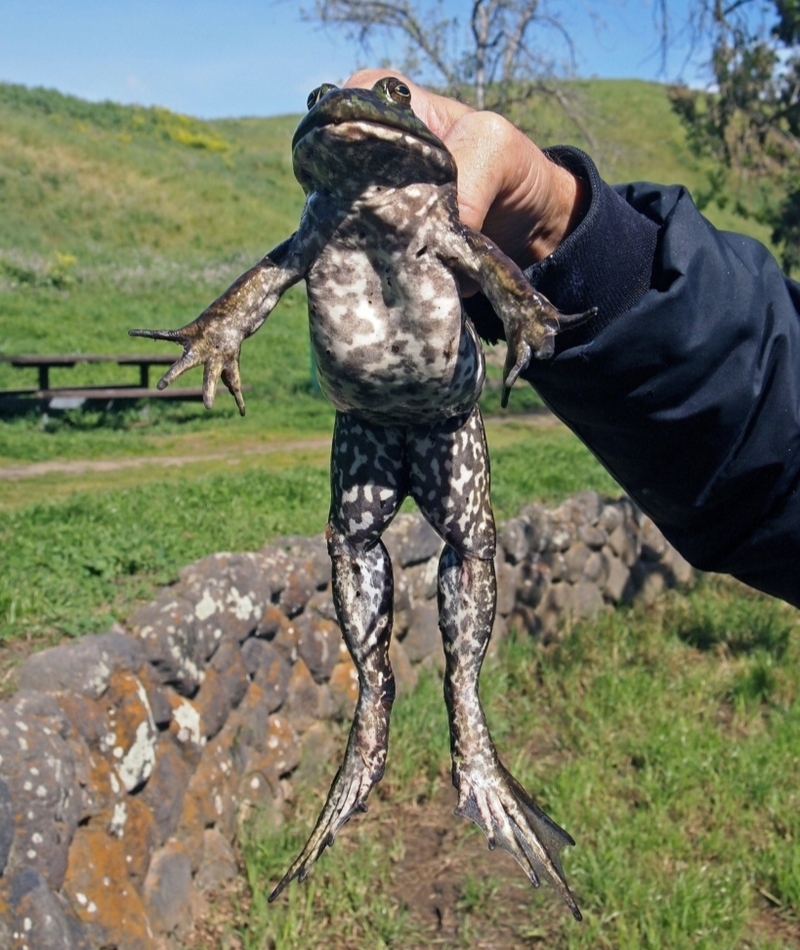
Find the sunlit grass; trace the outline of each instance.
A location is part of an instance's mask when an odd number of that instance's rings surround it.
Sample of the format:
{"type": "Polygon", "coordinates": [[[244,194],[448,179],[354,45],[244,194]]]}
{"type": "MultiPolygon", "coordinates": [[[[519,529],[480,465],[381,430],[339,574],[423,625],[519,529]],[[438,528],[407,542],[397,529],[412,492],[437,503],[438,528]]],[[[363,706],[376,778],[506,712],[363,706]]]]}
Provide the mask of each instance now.
{"type": "MultiPolygon", "coordinates": [[[[392,947],[479,945],[582,948],[705,948],[774,950],[795,944],[800,936],[797,841],[800,830],[800,639],[795,612],[735,585],[708,579],[688,601],[684,594],[671,593],[653,607],[621,610],[570,630],[560,643],[546,648],[529,638],[508,638],[484,672],[482,692],[501,755],[542,805],[575,836],[577,845],[565,855],[565,871],[586,918],[578,925],[560,905],[526,886],[520,871],[496,877],[498,857],[482,850],[461,861],[455,848],[450,873],[457,892],[458,937],[442,941],[430,932],[420,939],[418,909],[404,901],[403,878],[391,859],[387,842],[403,837],[409,799],[429,808],[446,783],[446,736],[441,694],[434,679],[424,679],[417,693],[399,701],[379,813],[360,818],[340,836],[348,842],[323,856],[310,882],[293,888],[285,905],[267,910],[256,903],[247,925],[256,945],[260,934],[297,931],[284,946],[358,946],[339,930],[328,940],[328,922],[346,914],[347,876],[357,881],[373,861],[383,861],[370,896],[398,922],[392,947]],[[767,656],[780,663],[770,688],[742,702],[731,697],[734,684],[753,675],[767,656]],[[690,642],[697,612],[707,618],[714,648],[699,648],[690,642]],[[758,642],[743,642],[748,617],[759,607],[764,613],[758,642]],[[319,914],[319,894],[339,904],[319,914]]],[[[275,838],[267,833],[245,844],[249,879],[258,895],[277,871],[264,857],[273,853],[275,838]]],[[[297,848],[316,814],[307,803],[287,826],[297,848]]]]}

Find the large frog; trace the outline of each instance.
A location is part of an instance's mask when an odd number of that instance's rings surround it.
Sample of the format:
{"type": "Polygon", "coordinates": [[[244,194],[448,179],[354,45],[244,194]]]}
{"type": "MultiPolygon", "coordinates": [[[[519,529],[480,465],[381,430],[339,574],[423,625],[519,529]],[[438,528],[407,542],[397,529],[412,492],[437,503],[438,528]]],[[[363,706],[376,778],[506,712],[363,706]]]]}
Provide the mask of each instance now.
{"type": "Polygon", "coordinates": [[[490,846],[508,849],[537,887],[541,878],[553,885],[579,920],[580,913],[562,872],[559,852],[573,839],[543,812],[499,761],[478,696],[478,680],[495,614],[495,530],[489,495],[489,464],[482,420],[477,404],[485,379],[484,355],[474,328],[461,306],[459,278],[475,280],[503,322],[507,344],[502,401],[530,359],[551,356],[557,331],[590,315],[564,316],[530,286],[521,272],[490,240],[458,221],[455,162],[445,146],[412,112],[408,86],[388,76],[369,90],[324,85],[313,91],[293,139],[293,170],[308,196],[297,231],[237,280],[193,322],[176,331],[131,330],[131,334],[180,343],[185,351],[158,383],[162,389],[190,367],[204,365],[204,402],[210,409],[220,377],[244,414],[239,368],[241,343],[261,326],[285,290],[303,278],[307,284],[312,349],[320,384],[336,411],[332,451],[332,500],[326,536],[332,562],[333,594],[343,635],[359,675],[359,696],[343,762],[307,845],[272,893],[272,900],[296,877],[301,880],[353,813],[366,810],[367,795],[384,773],[394,682],[389,656],[393,594],[392,567],[380,536],[409,494],[445,543],[439,566],[439,612],[446,663],[444,690],[450,729],[453,781],[458,797],[456,813],[472,819],[486,833],[490,846]]]}

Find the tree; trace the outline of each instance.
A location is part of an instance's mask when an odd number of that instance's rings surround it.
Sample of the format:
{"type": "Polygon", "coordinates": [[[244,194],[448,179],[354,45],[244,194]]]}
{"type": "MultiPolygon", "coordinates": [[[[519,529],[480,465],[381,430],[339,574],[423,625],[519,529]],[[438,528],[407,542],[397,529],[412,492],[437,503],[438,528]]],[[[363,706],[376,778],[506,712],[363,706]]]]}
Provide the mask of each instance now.
{"type": "Polygon", "coordinates": [[[671,96],[673,106],[683,121],[696,148],[716,159],[717,167],[711,178],[713,194],[720,195],[737,181],[760,193],[760,207],[753,207],[753,199],[739,198],[738,209],[745,214],[753,214],[772,226],[772,240],[781,247],[783,265],[788,272],[800,266],[800,0],[695,0],[689,25],[696,40],[710,40],[712,85],[708,91],[698,92],[682,86],[672,87],[671,96]]]}
{"type": "Polygon", "coordinates": [[[469,19],[469,29],[463,20],[449,14],[441,0],[316,0],[312,10],[303,11],[306,17],[326,24],[345,27],[351,36],[365,45],[376,32],[385,31],[403,36],[406,44],[404,60],[399,64],[414,74],[432,69],[434,81],[452,95],[460,96],[469,91],[477,109],[492,108],[503,113],[511,102],[527,98],[537,91],[555,95],[566,105],[562,90],[556,90],[551,81],[559,72],[557,58],[538,35],[546,30],[561,38],[561,47],[569,62],[573,61],[572,42],[558,14],[558,0],[465,0],[463,5],[469,19]]]}

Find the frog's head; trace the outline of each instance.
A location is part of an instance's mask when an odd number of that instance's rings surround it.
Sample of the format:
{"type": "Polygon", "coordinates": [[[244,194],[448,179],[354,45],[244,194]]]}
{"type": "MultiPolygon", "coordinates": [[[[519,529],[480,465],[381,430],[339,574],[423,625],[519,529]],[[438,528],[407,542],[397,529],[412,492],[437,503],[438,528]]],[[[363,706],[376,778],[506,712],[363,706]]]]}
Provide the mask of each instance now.
{"type": "Polygon", "coordinates": [[[359,195],[367,186],[396,186],[418,182],[442,183],[455,180],[456,171],[454,161],[444,145],[414,113],[411,107],[411,94],[407,85],[394,77],[384,77],[370,89],[340,88],[326,83],[311,92],[308,98],[308,111],[295,132],[292,144],[295,175],[307,193],[319,190],[359,195]]]}

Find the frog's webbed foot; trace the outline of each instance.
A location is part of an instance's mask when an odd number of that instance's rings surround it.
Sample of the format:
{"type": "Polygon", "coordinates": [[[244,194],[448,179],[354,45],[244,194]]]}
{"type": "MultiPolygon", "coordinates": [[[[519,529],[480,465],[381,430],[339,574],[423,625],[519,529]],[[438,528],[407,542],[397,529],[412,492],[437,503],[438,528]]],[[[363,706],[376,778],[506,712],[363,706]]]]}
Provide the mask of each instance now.
{"type": "Polygon", "coordinates": [[[354,735],[357,731],[355,724],[347,748],[344,761],[332,784],[326,802],[311,836],[300,854],[267,899],[273,902],[289,883],[296,878],[301,882],[305,880],[312,866],[326,848],[333,845],[335,836],[356,812],[368,811],[366,800],[371,789],[383,776],[386,753],[386,746],[374,750],[372,761],[368,762],[354,735]]]}
{"type": "Polygon", "coordinates": [[[440,622],[446,658],[445,695],[450,726],[453,782],[458,794],[456,813],[472,820],[485,832],[491,849],[499,846],[513,855],[536,887],[543,880],[551,884],[569,907],[576,919],[581,919],[580,912],[565,880],[559,855],[564,846],[574,844],[572,838],[541,810],[499,760],[480,701],[478,690],[479,673],[491,631],[496,597],[496,585],[492,561],[462,556],[451,547],[446,547],[440,560],[439,583],[440,622]]]}
{"type": "Polygon", "coordinates": [[[530,363],[532,357],[538,359],[550,359],[555,352],[555,338],[560,331],[581,324],[596,315],[598,308],[592,308],[586,312],[574,314],[562,314],[546,298],[528,285],[517,309],[508,312],[504,307],[500,313],[504,321],[508,347],[503,374],[503,390],[501,402],[502,408],[507,406],[511,388],[530,363]]]}
{"type": "Polygon", "coordinates": [[[453,780],[458,792],[458,803],[454,814],[470,819],[481,828],[488,840],[490,851],[499,847],[509,852],[521,866],[535,887],[543,880],[551,884],[568,906],[577,920],[581,920],[582,916],[566,882],[561,865],[560,852],[566,846],[575,844],[571,836],[540,809],[514,777],[496,760],[490,764],[482,762],[479,769],[461,762],[453,767],[453,780]]]}
{"type": "Polygon", "coordinates": [[[234,341],[234,349],[231,354],[220,347],[219,332],[210,335],[199,319],[177,330],[158,330],[134,329],[129,331],[130,336],[177,343],[183,347],[183,355],[170,367],[157,384],[158,390],[163,390],[186,371],[200,365],[204,365],[203,388],[203,403],[208,410],[213,406],[218,382],[221,379],[233,396],[241,415],[245,415],[245,406],[242,393],[239,362],[240,339],[234,341]]]}

